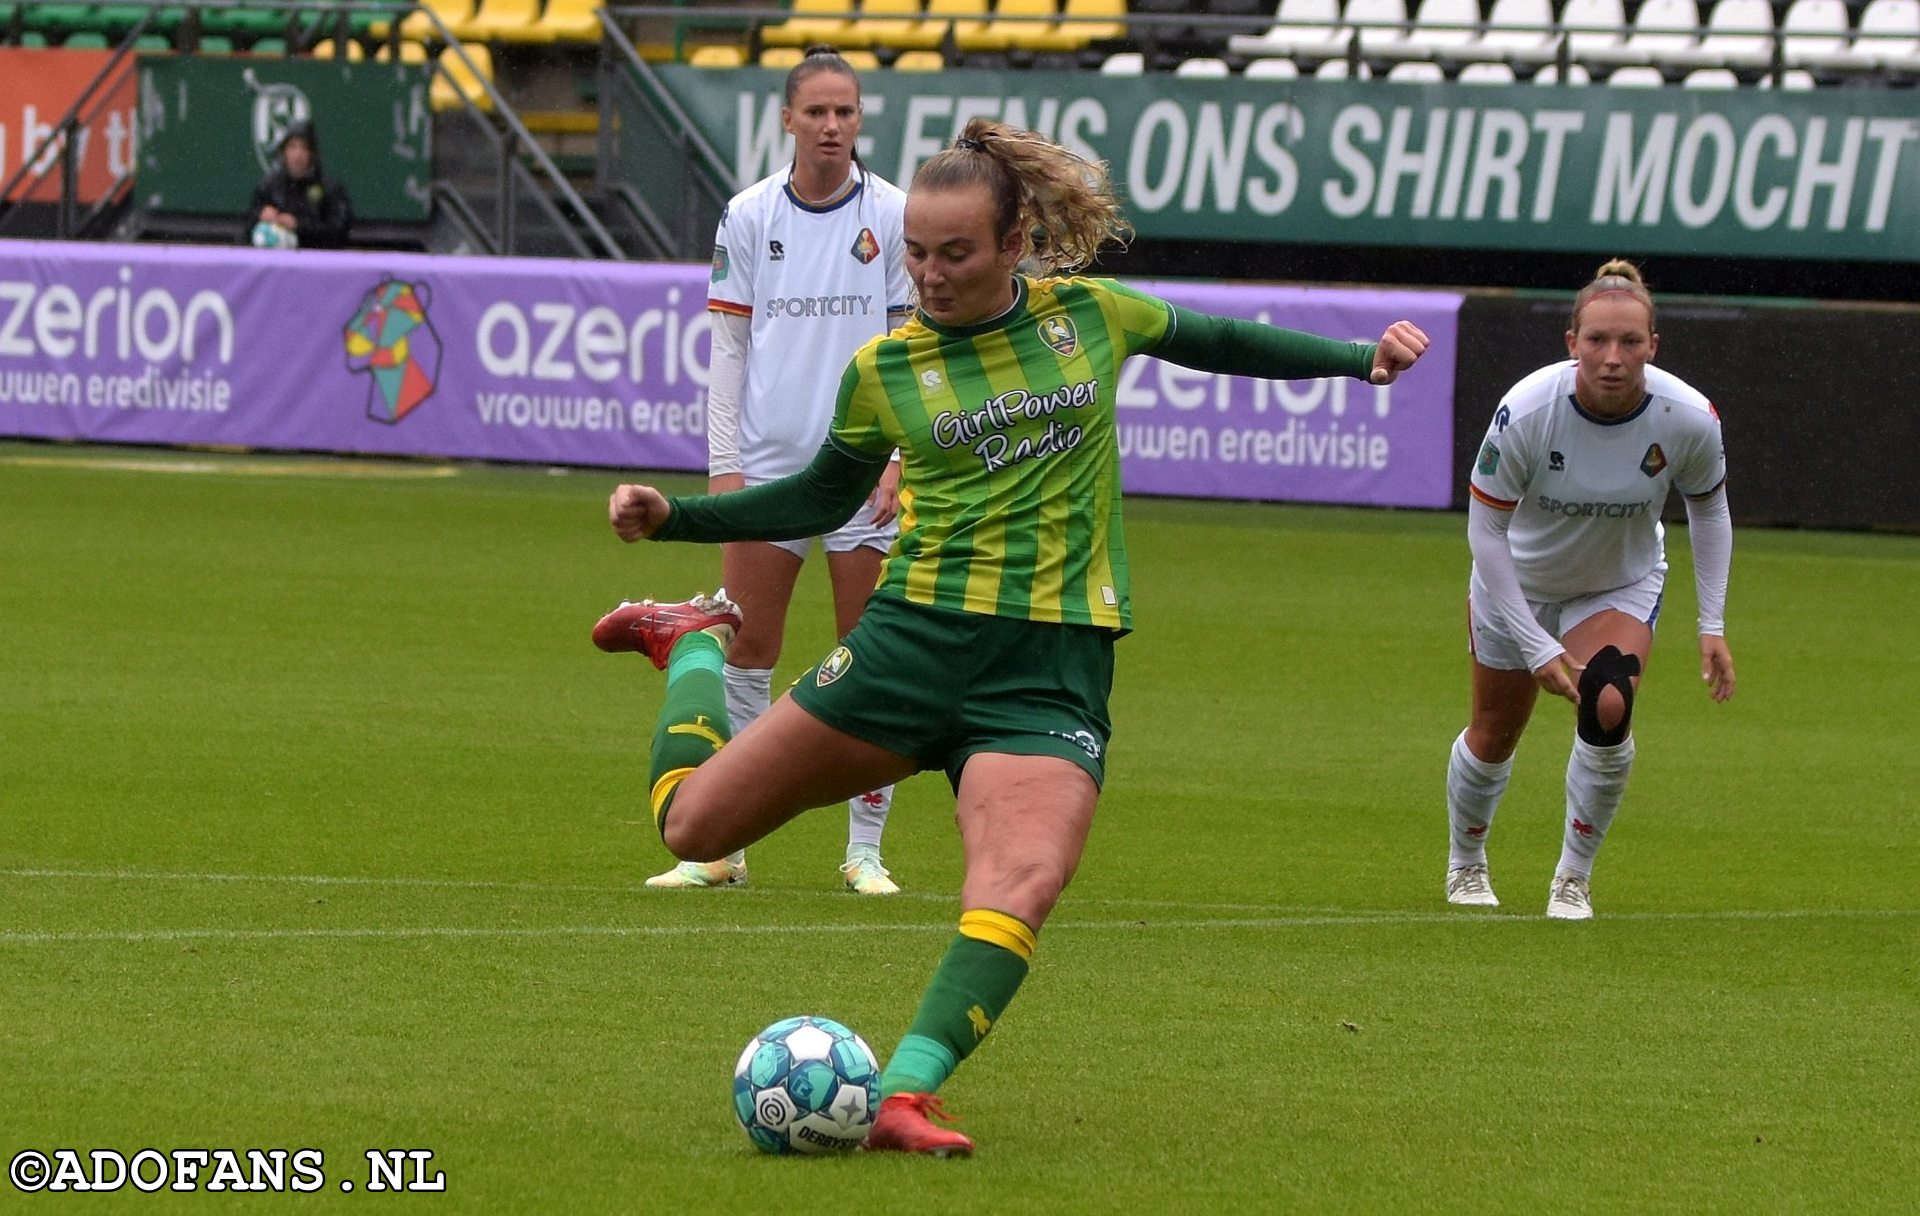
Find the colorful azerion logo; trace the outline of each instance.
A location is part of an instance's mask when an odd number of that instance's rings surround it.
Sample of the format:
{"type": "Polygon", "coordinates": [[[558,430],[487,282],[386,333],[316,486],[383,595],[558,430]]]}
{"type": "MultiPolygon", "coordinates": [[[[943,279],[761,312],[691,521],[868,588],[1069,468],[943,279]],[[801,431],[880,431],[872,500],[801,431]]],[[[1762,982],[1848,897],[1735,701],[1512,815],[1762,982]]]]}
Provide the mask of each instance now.
{"type": "Polygon", "coordinates": [[[850,251],[853,257],[863,265],[870,264],[880,254],[880,244],[870,228],[863,228],[852,246],[850,251]]]}
{"type": "Polygon", "coordinates": [[[342,334],[349,372],[371,375],[366,411],[369,418],[389,424],[396,424],[434,393],[440,376],[441,343],[426,312],[431,293],[427,284],[398,281],[388,276],[366,294],[342,334]]]}

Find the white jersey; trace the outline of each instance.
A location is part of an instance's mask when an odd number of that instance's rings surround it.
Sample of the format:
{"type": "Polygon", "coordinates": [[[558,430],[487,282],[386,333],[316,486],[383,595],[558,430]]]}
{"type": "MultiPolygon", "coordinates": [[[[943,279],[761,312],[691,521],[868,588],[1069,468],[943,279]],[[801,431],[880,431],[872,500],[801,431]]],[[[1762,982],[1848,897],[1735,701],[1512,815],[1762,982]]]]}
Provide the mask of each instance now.
{"type": "Polygon", "coordinates": [[[1471,495],[1491,508],[1514,511],[1508,538],[1523,594],[1534,602],[1560,601],[1628,585],[1643,579],[1664,561],[1664,532],[1659,520],[1671,485],[1690,498],[1711,495],[1726,476],[1719,419],[1706,397],[1677,377],[1653,366],[1645,368],[1647,396],[1638,409],[1619,419],[1603,419],[1583,411],[1574,398],[1576,363],[1570,359],[1538,370],[1517,383],[1500,403],[1468,482],[1471,495]]]}
{"type": "Polygon", "coordinates": [[[911,285],[904,266],[903,216],[905,192],[856,166],[852,191],[824,208],[802,203],[790,187],[790,166],[744,190],[733,198],[719,222],[709,290],[709,309],[752,318],[746,372],[740,400],[738,445],[741,469],[750,485],[784,476],[805,467],[827,437],[845,364],[859,347],[889,331],[888,314],[912,307],[911,285]]]}

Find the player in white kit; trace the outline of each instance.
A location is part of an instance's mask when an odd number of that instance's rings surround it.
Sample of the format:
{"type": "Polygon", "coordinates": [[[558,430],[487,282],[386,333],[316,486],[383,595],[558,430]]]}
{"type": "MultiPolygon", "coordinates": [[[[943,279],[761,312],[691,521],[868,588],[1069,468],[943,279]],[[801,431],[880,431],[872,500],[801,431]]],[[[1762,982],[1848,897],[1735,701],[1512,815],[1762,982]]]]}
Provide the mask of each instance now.
{"type": "MultiPolygon", "coordinates": [[[[913,307],[901,233],[905,192],[868,171],[854,156],[862,118],[857,74],[831,47],[814,46],[786,77],[782,119],[795,141],[794,163],[734,196],[718,225],[709,292],[714,329],[708,405],[710,493],[773,481],[805,467],[826,439],[843,372],[856,349],[904,321],[913,307]]],[[[791,595],[811,541],[729,543],[722,547],[723,585],[744,616],[723,670],[729,715],[736,735],[768,708],[791,595]]],[[[865,507],[843,527],[823,537],[840,637],[852,629],[877,581],[882,559],[895,538],[899,467],[896,460],[865,507]]],[[[879,844],[893,795],[889,786],[849,801],[849,842],[842,871],[846,887],[862,894],[895,894],[899,889],[882,863],[879,844]]],[[[744,852],[710,863],[685,862],[647,881],[651,887],[696,888],[740,885],[747,877],[744,852]]]]}
{"type": "Polygon", "coordinates": [[[1650,365],[1658,346],[1653,301],[1634,265],[1618,260],[1607,263],[1576,297],[1567,342],[1570,359],[1541,368],[1516,384],[1501,401],[1469,479],[1468,535],[1474,564],[1468,593],[1473,701],[1469,725],[1454,742],[1446,780],[1451,849],[1445,894],[1453,905],[1497,906],[1485,854],[1486,837],[1510,774],[1512,758],[1541,689],[1576,704],[1576,733],[1566,773],[1566,813],[1562,853],[1549,889],[1548,917],[1591,919],[1589,884],[1594,859],[1621,801],[1634,758],[1630,711],[1651,646],[1667,568],[1660,516],[1671,485],[1684,495],[1694,557],[1701,676],[1715,702],[1732,696],[1736,679],[1722,620],[1733,544],[1719,418],[1705,397],[1682,380],[1650,365]]]}

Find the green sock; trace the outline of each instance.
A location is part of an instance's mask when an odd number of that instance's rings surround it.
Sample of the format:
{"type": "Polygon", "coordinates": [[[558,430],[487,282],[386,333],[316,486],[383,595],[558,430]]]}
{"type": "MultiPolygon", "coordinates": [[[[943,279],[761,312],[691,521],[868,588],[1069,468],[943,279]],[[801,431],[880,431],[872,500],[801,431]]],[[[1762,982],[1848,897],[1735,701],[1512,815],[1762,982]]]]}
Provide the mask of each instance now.
{"type": "MultiPolygon", "coordinates": [[[[970,911],[962,919],[962,933],[954,938],[926,990],[914,1021],[882,1072],[881,1089],[883,1097],[901,1093],[930,1093],[936,1090],[980,1042],[1002,1014],[1028,972],[1029,963],[1018,949],[970,935],[968,920],[984,914],[970,911]]],[[[1025,944],[1032,941],[1032,933],[1023,926],[1025,944]]]]}
{"type": "Polygon", "coordinates": [[[669,654],[666,695],[652,740],[649,780],[655,825],[662,828],[673,795],[686,776],[721,748],[731,735],[722,675],[723,651],[718,639],[703,630],[680,637],[669,654]]]}

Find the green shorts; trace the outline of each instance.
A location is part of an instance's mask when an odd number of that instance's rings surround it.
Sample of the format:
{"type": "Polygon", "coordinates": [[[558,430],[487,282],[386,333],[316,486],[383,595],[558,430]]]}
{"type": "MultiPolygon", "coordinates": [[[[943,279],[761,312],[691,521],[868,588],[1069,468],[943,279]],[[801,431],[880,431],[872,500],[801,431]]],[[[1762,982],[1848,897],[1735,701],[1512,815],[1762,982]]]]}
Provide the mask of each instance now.
{"type": "Polygon", "coordinates": [[[1114,632],[1102,627],[1038,622],[926,606],[876,594],[843,644],[796,683],[790,693],[802,709],[833,728],[918,761],[922,769],[943,769],[956,790],[966,759],[980,752],[1057,756],[1081,766],[1100,785],[1111,731],[1108,706],[1113,674],[1114,632]]]}

